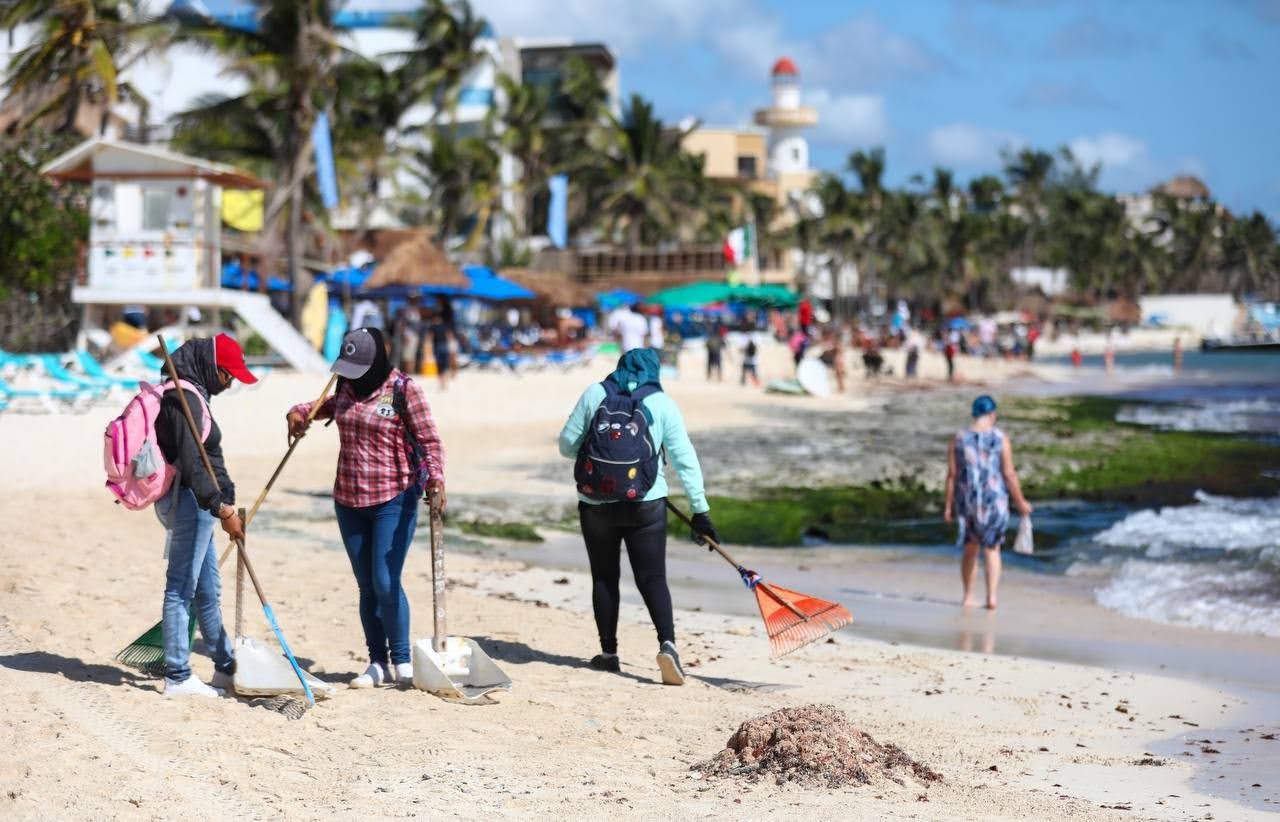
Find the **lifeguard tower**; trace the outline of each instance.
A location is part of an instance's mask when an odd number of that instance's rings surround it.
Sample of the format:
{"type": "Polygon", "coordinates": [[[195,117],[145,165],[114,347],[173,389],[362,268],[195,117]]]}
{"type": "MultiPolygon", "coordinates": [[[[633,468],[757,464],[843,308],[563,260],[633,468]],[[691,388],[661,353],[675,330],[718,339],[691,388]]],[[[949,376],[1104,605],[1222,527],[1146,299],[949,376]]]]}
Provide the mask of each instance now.
{"type": "Polygon", "coordinates": [[[223,188],[262,189],[268,184],[244,170],[143,145],[95,137],[49,162],[42,172],[57,179],[90,182],[90,226],[87,284],[73,288],[73,301],[84,306],[90,323],[104,306],[195,307],[233,310],[296,370],[318,372],[328,369],[322,357],[271,305],[266,295],[221,288],[221,200],[223,188]]]}

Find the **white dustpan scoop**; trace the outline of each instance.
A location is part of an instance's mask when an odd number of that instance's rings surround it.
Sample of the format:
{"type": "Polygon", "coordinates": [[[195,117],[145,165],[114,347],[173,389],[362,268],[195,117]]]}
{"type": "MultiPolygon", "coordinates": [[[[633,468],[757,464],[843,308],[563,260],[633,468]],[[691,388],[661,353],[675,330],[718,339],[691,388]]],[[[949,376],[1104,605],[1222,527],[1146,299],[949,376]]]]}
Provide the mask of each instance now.
{"type": "Polygon", "coordinates": [[[500,690],[510,690],[512,682],[473,639],[463,637],[450,636],[445,639],[444,648],[441,652],[434,651],[431,638],[418,639],[413,648],[413,683],[416,688],[430,692],[443,698],[467,702],[485,701],[488,694],[500,690]]]}
{"type": "MultiPolygon", "coordinates": [[[[235,639],[236,670],[233,678],[236,696],[268,696],[304,693],[301,683],[287,659],[275,648],[254,638],[241,636],[235,639]]],[[[320,681],[304,671],[309,686],[317,699],[331,697],[336,689],[331,684],[320,681]]]]}

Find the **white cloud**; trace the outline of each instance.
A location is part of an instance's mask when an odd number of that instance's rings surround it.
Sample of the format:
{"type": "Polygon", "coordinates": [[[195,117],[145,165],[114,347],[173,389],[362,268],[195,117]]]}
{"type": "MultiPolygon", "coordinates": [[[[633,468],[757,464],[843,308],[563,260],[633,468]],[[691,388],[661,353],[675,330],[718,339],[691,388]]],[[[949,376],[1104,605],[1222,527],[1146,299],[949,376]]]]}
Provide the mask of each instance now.
{"type": "Polygon", "coordinates": [[[820,122],[814,131],[815,137],[818,141],[839,143],[849,148],[860,145],[871,145],[883,143],[889,135],[889,126],[884,97],[872,94],[833,94],[826,89],[815,89],[805,95],[805,103],[817,109],[820,122]]]}
{"type": "Polygon", "coordinates": [[[925,150],[931,160],[941,165],[963,169],[980,168],[993,168],[998,166],[1000,152],[1003,148],[1020,146],[1024,141],[1014,133],[995,129],[990,129],[967,123],[955,123],[934,128],[925,136],[925,150]]]}
{"type": "Polygon", "coordinates": [[[1128,135],[1112,132],[1108,132],[1089,137],[1080,137],[1070,142],[1069,147],[1077,159],[1085,166],[1101,164],[1104,169],[1138,168],[1146,165],[1148,156],[1146,143],[1142,140],[1128,135]]]}
{"type": "Polygon", "coordinates": [[[816,38],[799,40],[784,37],[781,18],[755,13],[713,19],[706,35],[713,48],[743,69],[764,77],[775,60],[784,54],[794,59],[803,80],[823,86],[838,87],[854,84],[864,88],[929,73],[943,67],[943,60],[921,41],[892,31],[873,12],[863,12],[828,29],[816,38]]]}

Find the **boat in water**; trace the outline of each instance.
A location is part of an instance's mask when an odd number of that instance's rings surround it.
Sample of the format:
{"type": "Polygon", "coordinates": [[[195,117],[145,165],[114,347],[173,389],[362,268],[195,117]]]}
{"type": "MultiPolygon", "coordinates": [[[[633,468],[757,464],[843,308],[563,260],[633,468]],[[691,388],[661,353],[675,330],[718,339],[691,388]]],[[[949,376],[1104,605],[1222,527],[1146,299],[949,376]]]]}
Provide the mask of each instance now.
{"type": "Polygon", "coordinates": [[[1280,353],[1280,339],[1268,336],[1255,336],[1257,337],[1202,338],[1200,345],[1201,350],[1206,353],[1237,352],[1280,353]]]}

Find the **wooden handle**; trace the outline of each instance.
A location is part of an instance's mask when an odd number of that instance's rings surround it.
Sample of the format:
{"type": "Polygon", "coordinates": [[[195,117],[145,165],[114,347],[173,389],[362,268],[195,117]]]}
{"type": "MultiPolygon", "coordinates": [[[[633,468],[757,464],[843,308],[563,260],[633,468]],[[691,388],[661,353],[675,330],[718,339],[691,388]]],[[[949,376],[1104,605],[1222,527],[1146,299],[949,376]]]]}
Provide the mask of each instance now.
{"type": "MultiPolygon", "coordinates": [[[[242,556],[237,556],[237,565],[235,595],[235,630],[234,637],[243,636],[243,611],[244,601],[245,567],[242,556]]],[[[245,510],[241,507],[238,512],[242,520],[242,524],[246,522],[245,510]]]]}
{"type": "MultiPolygon", "coordinates": [[[[703,537],[712,549],[718,553],[728,562],[736,568],[741,567],[737,561],[715,540],[709,536],[703,535],[703,537]]],[[[680,520],[691,529],[695,528],[691,518],[673,504],[668,497],[665,501],[667,508],[680,520]]]]}
{"type": "Polygon", "coordinates": [[[431,544],[433,607],[434,626],[433,633],[433,647],[438,653],[444,651],[447,632],[445,601],[445,581],[442,515],[439,494],[433,492],[428,494],[429,510],[429,521],[431,544]]]}
{"type": "MultiPolygon", "coordinates": [[[[290,446],[278,464],[271,477],[252,507],[242,519],[244,527],[247,527],[258,511],[293,452],[294,448],[301,437],[297,437],[291,442],[290,446]]],[[[308,422],[312,421],[326,397],[338,375],[332,375],[308,416],[308,422]]],[[[218,561],[219,567],[223,565],[236,546],[233,542],[221,554],[218,561]]],[[[238,568],[237,574],[241,573],[238,568]]]]}
{"type": "MultiPolygon", "coordinates": [[[[297,445],[305,434],[305,432],[290,440],[288,449],[255,501],[248,514],[249,519],[255,516],[282,471],[297,445]]],[[[315,417],[337,378],[337,374],[332,374],[317,400],[313,403],[306,420],[308,426],[315,417]]],[[[248,525],[248,519],[244,523],[248,525]]]]}

